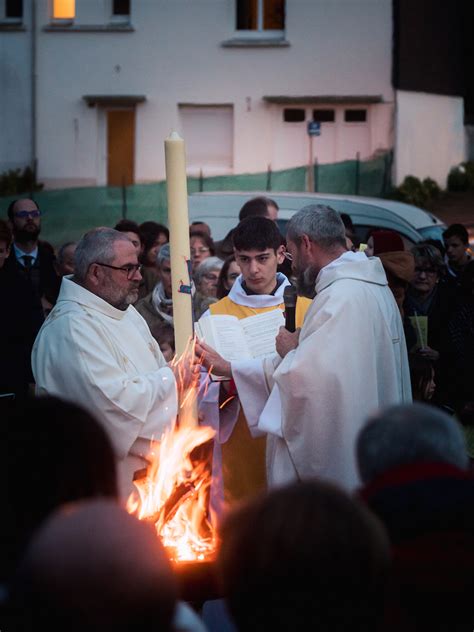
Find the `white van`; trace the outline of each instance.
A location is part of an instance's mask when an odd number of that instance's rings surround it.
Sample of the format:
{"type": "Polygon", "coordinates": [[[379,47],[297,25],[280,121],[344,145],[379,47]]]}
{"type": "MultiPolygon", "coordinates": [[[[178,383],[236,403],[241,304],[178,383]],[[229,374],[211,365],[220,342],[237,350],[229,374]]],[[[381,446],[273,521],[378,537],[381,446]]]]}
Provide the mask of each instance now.
{"type": "Polygon", "coordinates": [[[250,199],[259,196],[269,197],[277,203],[279,208],[279,217],[278,222],[281,232],[285,234],[285,224],[296,211],[309,204],[325,204],[342,213],[346,213],[351,217],[357,236],[362,242],[366,241],[368,232],[374,228],[378,228],[395,230],[402,236],[407,247],[427,239],[436,239],[442,241],[442,232],[446,229],[446,225],[431,213],[414,206],[392,200],[354,196],[308,193],[283,193],[259,191],[250,192],[214,192],[196,193],[189,196],[189,217],[191,222],[199,220],[210,224],[213,240],[221,240],[238,222],[239,212],[244,203],[250,199]]]}

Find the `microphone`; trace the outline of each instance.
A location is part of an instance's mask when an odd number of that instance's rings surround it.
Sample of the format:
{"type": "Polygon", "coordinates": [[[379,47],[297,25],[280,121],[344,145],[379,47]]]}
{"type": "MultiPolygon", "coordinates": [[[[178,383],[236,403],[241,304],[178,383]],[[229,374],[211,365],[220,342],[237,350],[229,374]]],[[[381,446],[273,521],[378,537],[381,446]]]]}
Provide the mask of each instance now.
{"type": "Polygon", "coordinates": [[[296,310],[297,291],[295,287],[291,285],[289,285],[284,288],[284,292],[283,297],[284,297],[285,313],[285,328],[290,332],[295,332],[296,328],[295,316],[296,310]]]}

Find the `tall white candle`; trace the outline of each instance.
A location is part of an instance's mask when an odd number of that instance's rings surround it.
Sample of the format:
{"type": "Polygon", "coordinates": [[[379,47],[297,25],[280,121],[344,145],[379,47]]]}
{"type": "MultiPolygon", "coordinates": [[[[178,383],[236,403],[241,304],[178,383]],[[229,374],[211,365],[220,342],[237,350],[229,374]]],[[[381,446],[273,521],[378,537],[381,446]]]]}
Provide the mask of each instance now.
{"type": "MultiPolygon", "coordinates": [[[[165,141],[165,153],[168,207],[168,225],[170,232],[170,257],[172,284],[173,318],[174,325],[175,349],[178,358],[182,357],[181,362],[191,364],[191,355],[188,353],[183,357],[193,335],[190,250],[185,148],[184,140],[174,130],[165,141]]],[[[179,388],[179,407],[178,414],[180,426],[193,426],[198,425],[198,417],[196,393],[195,389],[185,389],[179,388]]],[[[188,351],[193,351],[191,346],[188,351]]]]}
{"type": "Polygon", "coordinates": [[[170,233],[170,246],[172,287],[173,314],[176,354],[181,356],[193,334],[192,303],[191,291],[190,262],[189,222],[187,192],[185,148],[184,140],[174,130],[165,141],[165,152],[168,210],[168,222],[170,233]]]}

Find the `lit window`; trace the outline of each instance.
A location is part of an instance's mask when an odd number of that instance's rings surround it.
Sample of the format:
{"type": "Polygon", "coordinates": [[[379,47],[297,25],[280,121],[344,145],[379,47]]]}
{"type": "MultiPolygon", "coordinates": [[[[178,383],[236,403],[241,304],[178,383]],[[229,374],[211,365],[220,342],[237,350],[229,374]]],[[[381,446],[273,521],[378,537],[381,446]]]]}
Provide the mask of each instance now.
{"type": "Polygon", "coordinates": [[[345,112],[345,122],[366,122],[367,118],[367,110],[363,109],[346,109],[345,112]]]}
{"type": "Polygon", "coordinates": [[[61,20],[73,20],[75,16],[75,0],[53,0],[53,18],[61,20]]]}
{"type": "Polygon", "coordinates": [[[112,13],[115,16],[130,16],[130,0],[113,0],[112,13]]]}
{"type": "Polygon", "coordinates": [[[257,32],[270,30],[282,31],[285,27],[285,0],[236,0],[236,30],[259,31],[257,32]]]}
{"type": "Polygon", "coordinates": [[[23,16],[23,0],[5,0],[5,18],[13,20],[21,20],[23,16]]]}

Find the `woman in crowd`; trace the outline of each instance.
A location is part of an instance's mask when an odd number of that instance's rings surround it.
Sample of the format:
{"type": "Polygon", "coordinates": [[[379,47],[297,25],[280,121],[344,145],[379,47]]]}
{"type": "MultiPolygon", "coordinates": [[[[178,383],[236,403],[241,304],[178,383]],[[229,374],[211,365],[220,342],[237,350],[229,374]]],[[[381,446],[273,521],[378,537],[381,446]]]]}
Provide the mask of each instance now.
{"type": "Polygon", "coordinates": [[[223,261],[217,257],[212,256],[205,259],[198,267],[193,276],[196,288],[196,291],[193,299],[194,319],[198,320],[203,313],[208,309],[210,304],[216,302],[217,283],[219,278],[219,274],[223,266],[223,261]]]}
{"type": "Polygon", "coordinates": [[[220,272],[217,284],[217,290],[216,292],[217,300],[227,296],[232,286],[237,278],[240,274],[240,268],[233,253],[225,260],[220,272]]]}
{"type": "Polygon", "coordinates": [[[142,271],[143,280],[140,286],[139,298],[142,298],[152,291],[158,280],[159,273],[156,264],[156,258],[161,246],[169,241],[169,231],[167,227],[154,221],[148,221],[140,224],[140,234],[143,250],[141,257],[141,262],[143,266],[142,271]]]}
{"type": "Polygon", "coordinates": [[[194,231],[190,233],[190,247],[192,266],[192,272],[194,273],[201,263],[207,258],[215,255],[215,247],[212,238],[205,232],[194,231]]]}

